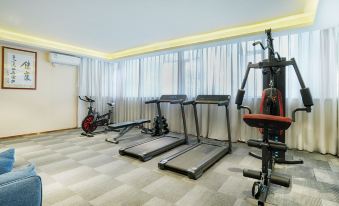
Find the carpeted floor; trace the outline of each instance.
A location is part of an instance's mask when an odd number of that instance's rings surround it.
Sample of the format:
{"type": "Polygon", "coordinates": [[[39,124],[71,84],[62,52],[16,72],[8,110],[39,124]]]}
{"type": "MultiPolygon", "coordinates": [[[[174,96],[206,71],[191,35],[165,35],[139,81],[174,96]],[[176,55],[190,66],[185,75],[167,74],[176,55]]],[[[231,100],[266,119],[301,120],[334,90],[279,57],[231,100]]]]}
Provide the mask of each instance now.
{"type": "MultiPolygon", "coordinates": [[[[190,206],[245,205],[255,205],[256,201],[251,198],[251,188],[254,180],[242,177],[242,168],[260,169],[260,161],[248,155],[249,149],[246,144],[238,143],[233,145],[233,153],[225,157],[212,167],[199,180],[191,180],[184,176],[168,171],[159,170],[156,165],[161,158],[186,147],[183,146],[144,163],[129,157],[123,157],[118,154],[118,149],[129,141],[122,142],[118,145],[107,143],[103,139],[115,133],[101,134],[91,138],[80,136],[80,130],[71,130],[34,136],[30,136],[7,140],[0,140],[0,148],[7,147],[16,147],[16,168],[30,161],[36,165],[38,174],[42,177],[43,185],[43,205],[73,206],[82,205],[121,205],[132,206],[136,205],[155,206],[178,205],[190,206]]],[[[334,156],[298,151],[288,151],[288,154],[304,160],[304,165],[276,165],[276,171],[293,176],[291,187],[287,188],[273,185],[267,202],[275,205],[339,206],[339,159],[334,156]]],[[[129,135],[137,132],[133,130],[129,135]]]]}

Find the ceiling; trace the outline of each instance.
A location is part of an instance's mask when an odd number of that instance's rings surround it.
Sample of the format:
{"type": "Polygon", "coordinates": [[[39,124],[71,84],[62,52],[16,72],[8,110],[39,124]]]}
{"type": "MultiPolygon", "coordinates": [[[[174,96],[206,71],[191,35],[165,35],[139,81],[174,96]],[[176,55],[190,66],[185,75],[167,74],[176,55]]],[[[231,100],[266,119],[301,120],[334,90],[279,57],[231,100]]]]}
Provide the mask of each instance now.
{"type": "Polygon", "coordinates": [[[0,0],[0,29],[49,40],[55,42],[59,42],[104,53],[116,52],[157,42],[165,41],[192,35],[261,22],[302,13],[307,5],[308,0],[191,0],[174,0],[168,1],[160,0],[62,0],[50,1],[46,0],[0,0]]]}

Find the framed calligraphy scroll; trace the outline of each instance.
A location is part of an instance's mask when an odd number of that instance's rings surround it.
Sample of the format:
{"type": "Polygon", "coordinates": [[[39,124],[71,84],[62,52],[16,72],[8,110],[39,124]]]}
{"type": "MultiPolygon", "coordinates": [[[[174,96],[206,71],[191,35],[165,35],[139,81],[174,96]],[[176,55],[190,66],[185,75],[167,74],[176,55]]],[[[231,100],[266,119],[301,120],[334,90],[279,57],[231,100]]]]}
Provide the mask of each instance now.
{"type": "Polygon", "coordinates": [[[36,52],[18,49],[7,47],[2,47],[2,89],[31,89],[36,90],[37,63],[37,54],[36,52]]]}

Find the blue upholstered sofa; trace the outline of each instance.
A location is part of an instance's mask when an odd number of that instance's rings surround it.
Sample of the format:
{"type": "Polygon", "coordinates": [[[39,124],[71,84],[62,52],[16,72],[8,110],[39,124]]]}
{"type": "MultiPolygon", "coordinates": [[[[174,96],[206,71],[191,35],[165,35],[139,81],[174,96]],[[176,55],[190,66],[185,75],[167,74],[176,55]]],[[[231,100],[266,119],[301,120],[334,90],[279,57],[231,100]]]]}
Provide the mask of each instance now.
{"type": "Polygon", "coordinates": [[[38,176],[31,176],[9,181],[10,182],[1,182],[1,176],[4,176],[6,174],[0,175],[0,205],[3,206],[42,206],[42,189],[41,178],[38,176]]]}
{"type": "Polygon", "coordinates": [[[0,154],[5,157],[1,157],[0,162],[1,171],[0,176],[0,206],[42,206],[42,185],[41,178],[38,176],[36,174],[34,165],[30,164],[23,167],[12,169],[14,161],[14,150],[12,149],[0,154]]]}

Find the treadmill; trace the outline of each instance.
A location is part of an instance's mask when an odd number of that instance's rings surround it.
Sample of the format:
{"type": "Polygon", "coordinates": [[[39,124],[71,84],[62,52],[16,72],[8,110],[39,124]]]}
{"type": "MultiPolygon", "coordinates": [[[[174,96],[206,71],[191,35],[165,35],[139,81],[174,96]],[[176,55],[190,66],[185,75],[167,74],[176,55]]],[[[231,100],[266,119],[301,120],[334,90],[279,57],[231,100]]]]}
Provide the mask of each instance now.
{"type": "Polygon", "coordinates": [[[228,107],[231,97],[230,95],[198,95],[195,101],[190,101],[184,102],[185,105],[189,104],[193,105],[195,121],[197,137],[197,143],[191,146],[186,149],[168,157],[162,160],[158,163],[158,167],[163,170],[169,170],[183,174],[187,176],[192,179],[197,179],[202,176],[203,172],[205,171],[215,163],[227,154],[231,153],[232,145],[231,140],[231,136],[228,107]],[[197,112],[197,104],[216,104],[219,106],[224,106],[226,115],[228,138],[226,141],[206,138],[205,140],[202,140],[200,136],[200,131],[197,112]]]}
{"type": "MultiPolygon", "coordinates": [[[[187,140],[187,134],[185,131],[185,135],[179,134],[173,134],[171,133],[157,137],[151,139],[147,141],[130,145],[119,149],[119,155],[125,155],[137,158],[142,161],[147,161],[151,159],[155,156],[181,145],[186,144],[187,140]]],[[[157,106],[157,110],[159,117],[162,117],[161,109],[160,104],[163,103],[180,104],[183,121],[185,126],[186,124],[184,110],[183,102],[187,99],[187,95],[163,95],[157,100],[152,100],[145,102],[146,104],[155,103],[157,106]]],[[[162,131],[163,126],[160,120],[160,131],[162,131]]]]}

